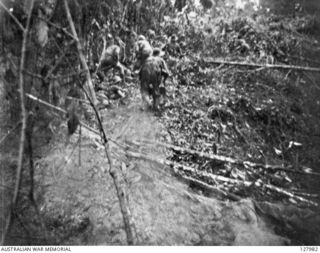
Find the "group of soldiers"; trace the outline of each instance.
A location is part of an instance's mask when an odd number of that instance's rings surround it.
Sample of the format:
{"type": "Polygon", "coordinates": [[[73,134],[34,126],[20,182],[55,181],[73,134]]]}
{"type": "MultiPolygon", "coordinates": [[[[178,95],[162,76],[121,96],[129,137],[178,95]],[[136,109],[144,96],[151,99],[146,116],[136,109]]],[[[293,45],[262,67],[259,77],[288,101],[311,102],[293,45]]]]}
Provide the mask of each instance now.
{"type": "MultiPolygon", "coordinates": [[[[148,97],[152,95],[154,110],[159,111],[160,99],[163,90],[165,90],[164,86],[166,80],[169,76],[169,71],[166,63],[162,57],[164,53],[158,48],[153,48],[148,41],[143,35],[139,35],[134,47],[135,61],[133,68],[133,71],[138,73],[140,81],[140,88],[142,99],[144,104],[148,104],[148,97]]],[[[123,83],[125,79],[125,67],[120,62],[121,50],[124,50],[119,43],[120,42],[115,40],[110,33],[105,36],[103,36],[104,46],[96,71],[97,74],[104,78],[107,71],[111,69],[119,70],[119,72],[123,83]]]]}
{"type": "MultiPolygon", "coordinates": [[[[140,81],[140,87],[141,95],[144,106],[149,104],[148,101],[148,97],[152,95],[153,101],[153,107],[156,112],[160,112],[160,101],[161,95],[165,95],[165,81],[170,75],[166,63],[162,57],[164,54],[162,50],[158,48],[153,48],[144,36],[139,35],[134,47],[135,57],[135,62],[133,67],[133,71],[138,73],[140,81]]],[[[125,71],[126,69],[120,62],[121,51],[124,51],[119,38],[113,38],[109,33],[107,36],[103,36],[104,45],[100,59],[95,72],[100,79],[104,79],[107,72],[112,69],[119,71],[121,80],[124,85],[125,81],[125,71]]],[[[69,91],[65,102],[68,131],[66,141],[66,145],[68,145],[71,136],[77,129],[80,123],[79,116],[79,102],[82,98],[82,94],[75,82],[69,91]]]]}

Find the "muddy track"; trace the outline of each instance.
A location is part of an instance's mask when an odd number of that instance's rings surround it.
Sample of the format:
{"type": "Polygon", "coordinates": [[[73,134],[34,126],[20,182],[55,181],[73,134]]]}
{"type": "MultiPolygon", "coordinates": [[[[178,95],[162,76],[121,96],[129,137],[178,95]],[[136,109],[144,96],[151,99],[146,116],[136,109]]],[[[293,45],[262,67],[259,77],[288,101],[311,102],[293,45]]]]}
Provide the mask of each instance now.
{"type": "MultiPolygon", "coordinates": [[[[282,245],[293,244],[290,240],[275,233],[274,224],[256,212],[256,203],[250,199],[246,199],[236,202],[222,200],[213,194],[204,196],[201,191],[195,191],[185,182],[173,175],[171,168],[152,162],[141,159],[133,159],[127,155],[128,146],[136,152],[146,154],[151,157],[164,159],[169,156],[170,151],[151,143],[161,141],[168,140],[168,133],[161,120],[150,111],[141,111],[139,94],[133,94],[130,101],[125,105],[102,111],[104,126],[108,135],[119,144],[111,143],[111,152],[116,166],[122,170],[125,186],[128,192],[130,206],[136,225],[136,230],[138,237],[138,244],[143,245],[282,245]],[[148,145],[135,144],[144,140],[148,140],[148,145]]],[[[37,201],[46,222],[48,240],[44,244],[59,244],[82,245],[126,245],[126,237],[118,201],[113,182],[107,171],[107,163],[102,145],[98,144],[100,138],[83,130],[80,154],[78,142],[79,136],[77,132],[71,139],[71,143],[68,147],[64,147],[65,128],[57,134],[43,157],[36,162],[37,201]]],[[[22,239],[20,233],[24,233],[17,224],[13,232],[17,235],[9,240],[11,244],[43,244],[43,231],[35,229],[34,238],[22,239]]],[[[39,225],[38,217],[33,217],[30,221],[39,225]]],[[[31,216],[33,212],[27,211],[31,216]]]]}
{"type": "MultiPolygon", "coordinates": [[[[267,225],[256,213],[253,202],[249,199],[237,202],[220,201],[213,196],[207,197],[193,191],[188,185],[172,175],[171,169],[150,161],[128,158],[123,147],[113,144],[111,150],[117,166],[126,165],[126,169],[123,173],[129,195],[130,207],[134,217],[139,244],[144,245],[282,245],[287,244],[288,240],[277,235],[267,225]]],[[[93,143],[91,138],[84,137],[82,142],[81,159],[80,167],[77,147],[74,151],[71,146],[76,146],[77,136],[73,136],[73,144],[66,149],[62,147],[55,148],[50,155],[39,161],[39,167],[47,168],[38,174],[38,181],[42,186],[41,209],[46,216],[51,218],[53,224],[62,217],[68,217],[66,221],[86,220],[83,230],[76,229],[71,233],[63,232],[59,243],[68,244],[111,245],[120,245],[127,244],[120,210],[114,186],[111,178],[106,172],[106,161],[103,150],[93,143]],[[73,154],[67,164],[63,160],[67,154],[73,154]]],[[[127,143],[138,140],[146,140],[153,141],[160,140],[166,133],[163,126],[152,112],[140,111],[138,100],[128,105],[104,111],[103,115],[105,128],[110,135],[120,143],[127,143]]],[[[156,146],[135,146],[135,152],[142,152],[158,158],[165,158],[168,151],[156,146]]],[[[58,230],[64,231],[63,225],[58,226],[52,225],[52,235],[58,230]]]]}

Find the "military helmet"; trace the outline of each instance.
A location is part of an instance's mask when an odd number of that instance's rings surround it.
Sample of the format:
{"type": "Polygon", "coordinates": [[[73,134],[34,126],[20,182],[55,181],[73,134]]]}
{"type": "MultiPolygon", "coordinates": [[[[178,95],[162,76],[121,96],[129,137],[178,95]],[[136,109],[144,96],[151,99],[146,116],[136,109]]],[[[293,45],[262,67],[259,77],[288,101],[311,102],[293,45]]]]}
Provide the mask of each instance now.
{"type": "Polygon", "coordinates": [[[165,55],[164,51],[163,51],[159,48],[154,48],[153,51],[153,56],[160,56],[161,57],[165,55]]]}
{"type": "Polygon", "coordinates": [[[106,37],[108,40],[113,39],[113,37],[111,33],[108,33],[106,36],[106,37]]]}
{"type": "Polygon", "coordinates": [[[138,41],[141,41],[146,40],[145,36],[141,35],[138,36],[138,41]]]}
{"type": "Polygon", "coordinates": [[[148,29],[147,33],[149,37],[155,37],[156,34],[154,33],[156,32],[151,29],[148,29]]]}

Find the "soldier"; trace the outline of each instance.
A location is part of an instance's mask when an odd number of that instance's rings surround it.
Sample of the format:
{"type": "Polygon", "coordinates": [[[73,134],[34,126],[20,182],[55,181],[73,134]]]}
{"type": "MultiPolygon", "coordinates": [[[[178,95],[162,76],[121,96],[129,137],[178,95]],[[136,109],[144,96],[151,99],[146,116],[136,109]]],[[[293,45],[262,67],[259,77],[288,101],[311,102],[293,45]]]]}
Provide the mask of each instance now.
{"type": "Polygon", "coordinates": [[[119,46],[114,44],[114,40],[111,34],[107,34],[107,40],[104,35],[103,37],[104,45],[103,49],[96,72],[102,69],[101,73],[103,77],[104,78],[107,71],[111,69],[115,69],[119,70],[122,81],[124,81],[124,69],[121,63],[120,62],[120,51],[121,51],[119,46]]]}
{"type": "Polygon", "coordinates": [[[141,85],[140,89],[143,102],[146,104],[147,102],[147,96],[153,96],[153,106],[154,110],[159,111],[160,100],[161,94],[165,95],[164,83],[166,79],[169,75],[169,72],[166,64],[164,60],[155,52],[156,56],[152,55],[145,59],[141,67],[140,73],[139,73],[141,85]],[[162,82],[162,77],[164,77],[164,82],[162,82]]]}
{"type": "Polygon", "coordinates": [[[143,35],[139,35],[138,40],[138,41],[135,46],[136,62],[134,68],[134,70],[140,69],[143,63],[147,58],[153,54],[153,50],[150,44],[143,35]]]}
{"type": "Polygon", "coordinates": [[[154,48],[153,51],[153,55],[154,57],[158,57],[160,62],[161,62],[161,74],[164,78],[163,83],[164,85],[166,80],[170,75],[170,73],[168,69],[167,65],[165,61],[162,57],[165,53],[159,48],[154,48]]]}

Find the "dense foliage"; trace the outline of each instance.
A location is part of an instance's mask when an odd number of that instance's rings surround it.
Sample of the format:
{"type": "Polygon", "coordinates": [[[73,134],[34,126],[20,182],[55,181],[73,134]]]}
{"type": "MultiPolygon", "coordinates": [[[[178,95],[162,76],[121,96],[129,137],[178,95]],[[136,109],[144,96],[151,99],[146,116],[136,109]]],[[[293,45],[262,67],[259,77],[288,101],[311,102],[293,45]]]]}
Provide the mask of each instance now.
{"type": "MultiPolygon", "coordinates": [[[[147,168],[141,176],[145,181],[152,180],[147,171],[153,162],[162,163],[171,168],[171,174],[178,179],[184,179],[193,191],[202,196],[212,197],[237,201],[245,198],[252,199],[256,212],[274,219],[278,235],[290,237],[292,243],[317,244],[319,228],[313,224],[320,219],[315,214],[320,203],[319,190],[320,107],[319,92],[320,21],[315,11],[320,10],[319,1],[252,1],[128,0],[70,0],[68,4],[80,43],[99,101],[98,108],[103,114],[104,125],[110,134],[119,142],[113,150],[117,165],[125,175],[125,167],[132,168],[135,161],[128,153],[139,151],[142,158],[153,161],[139,166],[147,168]],[[133,110],[140,100],[138,80],[133,71],[135,60],[134,47],[139,34],[145,35],[152,45],[165,51],[164,58],[172,72],[166,87],[167,97],[160,116],[155,119],[146,112],[140,114],[133,110]],[[109,33],[115,39],[115,43],[122,49],[121,61],[126,73],[126,85],[120,85],[119,77],[110,72],[103,81],[95,73],[103,47],[102,37],[109,33]],[[166,148],[165,162],[154,158],[152,151],[160,146],[166,148]],[[157,137],[148,142],[150,127],[157,137]],[[160,131],[156,125],[160,122],[165,130],[160,131]],[[292,212],[303,220],[292,218],[292,212]],[[302,226],[303,221],[309,224],[309,228],[302,226]],[[281,202],[280,210],[276,205],[281,202]]],[[[33,170],[23,169],[22,192],[31,190],[32,194],[22,194],[17,211],[13,212],[15,219],[12,230],[17,234],[21,225],[28,236],[20,241],[33,244],[96,243],[89,234],[99,234],[93,225],[100,223],[88,215],[88,206],[76,206],[76,199],[85,196],[67,188],[69,205],[60,204],[59,199],[65,192],[51,188],[47,191],[44,182],[50,178],[46,173],[55,167],[58,174],[52,173],[55,182],[68,180],[63,168],[70,165],[68,158],[56,166],[56,161],[65,154],[56,150],[65,140],[65,117],[56,110],[66,109],[68,96],[76,97],[82,103],[78,108],[80,119],[90,130],[99,128],[99,121],[95,118],[96,112],[81,89],[87,85],[88,80],[80,59],[79,46],[69,26],[63,0],[35,0],[26,47],[24,67],[22,71],[27,113],[26,142],[24,166],[33,170]],[[34,230],[38,234],[46,230],[45,238],[32,238],[34,230]],[[51,107],[44,106],[29,96],[49,103],[51,107]],[[75,88],[82,92],[76,96],[71,95],[75,88]],[[43,208],[39,212],[35,198],[43,208]],[[61,205],[61,210],[55,209],[55,205],[61,205]]],[[[3,0],[0,6],[0,88],[3,129],[19,129],[21,111],[19,87],[19,68],[22,54],[23,32],[26,26],[31,0],[3,0]]],[[[18,146],[16,135],[4,140],[1,135],[1,151],[10,155],[4,157],[2,176],[7,179],[8,184],[4,190],[7,203],[13,194],[16,150],[18,146]]],[[[100,140],[93,140],[87,133],[85,146],[87,159],[84,165],[93,176],[98,174],[100,140]]],[[[225,240],[215,241],[202,237],[197,242],[187,241],[191,244],[226,244],[225,240]]],[[[141,243],[153,243],[151,234],[140,231],[141,243]]],[[[125,244],[124,238],[112,240],[112,229],[104,243],[125,244]]],[[[20,240],[10,239],[9,243],[19,244],[20,240]]],[[[0,207],[7,215],[8,205],[0,207]]],[[[74,146],[81,145],[81,136],[74,146]]],[[[141,222],[139,214],[134,213],[137,220],[141,222]]],[[[132,209],[141,210],[137,203],[132,209]]],[[[162,244],[175,242],[161,240],[162,244]]],[[[72,162],[73,169],[79,168],[72,162]]],[[[162,181],[161,176],[154,181],[162,181]]]]}

